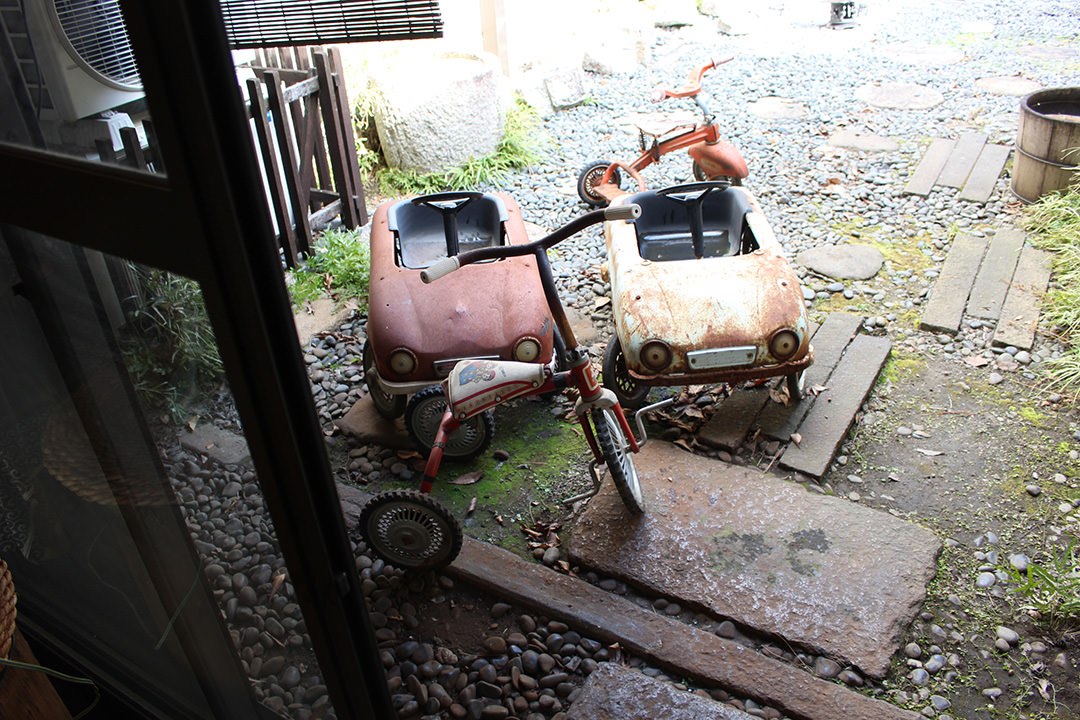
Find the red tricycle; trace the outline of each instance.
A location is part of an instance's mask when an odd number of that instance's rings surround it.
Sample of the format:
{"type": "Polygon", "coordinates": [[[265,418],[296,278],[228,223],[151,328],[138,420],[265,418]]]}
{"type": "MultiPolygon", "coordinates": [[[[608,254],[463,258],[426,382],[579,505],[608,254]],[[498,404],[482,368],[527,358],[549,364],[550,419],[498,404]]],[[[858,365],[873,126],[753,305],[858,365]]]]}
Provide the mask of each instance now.
{"type": "Polygon", "coordinates": [[[691,158],[694,178],[699,181],[716,180],[739,186],[748,173],[747,164],[739,151],[728,141],[721,139],[721,130],[701,91],[703,75],[709,70],[734,59],[729,57],[721,60],[712,59],[690,72],[687,84],[678,89],[657,88],[652,91],[651,100],[657,103],[667,98],[692,98],[703,114],[703,123],[684,123],[667,121],[650,126],[638,125],[641,153],[630,165],[620,161],[593,161],[582,169],[577,178],[577,192],[583,201],[595,207],[606,206],[616,197],[627,192],[621,188],[623,170],[638,183],[637,192],[643,192],[646,185],[639,172],[659,160],[664,155],[686,147],[691,158]]]}
{"type": "Polygon", "coordinates": [[[467,422],[494,407],[515,398],[554,392],[573,386],[579,394],[574,410],[594,459],[590,462],[593,490],[564,502],[581,501],[597,493],[601,482],[598,466],[604,464],[623,502],[631,515],[644,512],[644,500],[632,456],[646,441],[642,414],[671,403],[671,399],[640,409],[635,417],[641,440],[636,439],[614,392],[599,384],[587,350],[579,346],[560,300],[547,253],[549,248],[589,226],[605,221],[618,225],[637,218],[641,209],[636,204],[622,204],[586,213],[548,235],[529,244],[482,247],[441,259],[420,272],[426,284],[472,263],[528,257],[536,269],[557,330],[566,343],[568,371],[555,371],[552,364],[473,358],[458,362],[442,385],[448,403],[440,421],[418,491],[400,490],[385,491],[372,497],[360,512],[359,529],[370,550],[386,561],[403,569],[422,570],[445,566],[457,556],[462,544],[462,528],[451,512],[430,494],[449,438],[467,422]]]}

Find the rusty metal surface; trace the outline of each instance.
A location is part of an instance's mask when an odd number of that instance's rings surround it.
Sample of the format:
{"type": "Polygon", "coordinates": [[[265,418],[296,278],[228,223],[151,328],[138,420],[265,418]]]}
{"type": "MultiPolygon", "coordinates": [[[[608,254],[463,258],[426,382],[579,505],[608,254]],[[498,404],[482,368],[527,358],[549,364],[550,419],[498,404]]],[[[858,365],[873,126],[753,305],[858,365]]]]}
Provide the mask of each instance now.
{"type": "Polygon", "coordinates": [[[754,209],[746,218],[760,248],[750,254],[663,262],[644,261],[639,252],[636,231],[631,224],[607,223],[606,232],[614,314],[617,331],[630,372],[645,384],[684,384],[692,382],[715,382],[785,375],[809,364],[809,339],[808,324],[800,283],[752,196],[740,187],[725,191],[744,193],[754,209]],[[757,348],[755,361],[749,366],[697,371],[689,366],[685,354],[691,350],[752,346],[757,348]],[[638,354],[644,342],[660,338],[671,347],[674,358],[662,376],[649,371],[639,363],[638,354]],[[801,340],[799,348],[788,362],[779,362],[768,353],[768,338],[781,327],[796,330],[801,340]]]}
{"type": "MultiPolygon", "coordinates": [[[[442,380],[432,365],[440,359],[494,356],[510,360],[514,342],[525,335],[534,337],[541,342],[540,358],[550,359],[553,345],[553,325],[534,259],[525,257],[467,266],[431,284],[423,284],[418,270],[400,267],[395,263],[394,238],[387,225],[387,209],[393,202],[386,202],[377,209],[372,220],[368,333],[380,376],[392,382],[442,380]],[[387,354],[402,345],[417,355],[417,369],[407,377],[393,373],[387,365],[387,354]]],[[[509,196],[500,193],[509,215],[506,225],[510,244],[526,244],[528,237],[518,204],[509,196]]]]}

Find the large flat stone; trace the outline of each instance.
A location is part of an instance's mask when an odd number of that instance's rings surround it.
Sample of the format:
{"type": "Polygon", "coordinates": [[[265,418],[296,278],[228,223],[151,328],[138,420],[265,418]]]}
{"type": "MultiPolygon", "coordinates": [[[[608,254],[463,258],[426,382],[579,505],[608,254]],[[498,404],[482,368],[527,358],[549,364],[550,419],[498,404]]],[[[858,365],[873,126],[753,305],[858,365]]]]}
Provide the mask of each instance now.
{"type": "Polygon", "coordinates": [[[836,279],[845,279],[866,280],[875,276],[880,270],[884,261],[882,253],[872,246],[857,244],[820,246],[799,252],[796,258],[797,263],[825,276],[836,279]]]}
{"type": "Polygon", "coordinates": [[[345,415],[337,419],[334,424],[344,433],[363,443],[372,443],[396,449],[416,449],[408,435],[402,419],[388,420],[378,413],[369,395],[363,395],[345,415]]]}
{"type": "Polygon", "coordinates": [[[755,720],[752,716],[731,706],[705,699],[684,690],[678,690],[668,683],[651,678],[637,671],[605,661],[590,675],[566,716],[567,720],[678,720],[755,720]]]}
{"type": "Polygon", "coordinates": [[[250,452],[246,440],[242,435],[219,428],[211,424],[201,424],[196,426],[194,430],[182,432],[179,438],[182,447],[191,451],[206,455],[221,465],[230,465],[251,464],[250,452]]]}
{"type": "MultiPolygon", "coordinates": [[[[493,595],[563,621],[581,633],[607,643],[619,642],[620,646],[680,676],[691,677],[777,709],[789,716],[809,720],[834,720],[842,718],[885,720],[919,720],[916,714],[848,689],[844,685],[823,680],[796,666],[770,658],[750,648],[641,607],[622,597],[536,563],[527,561],[506,550],[466,537],[460,555],[444,572],[460,581],[468,582],[493,595]]],[[[613,491],[609,500],[616,504],[613,491]]]]}
{"type": "Polygon", "coordinates": [[[651,441],[635,458],[648,509],[639,520],[630,519],[609,482],[592,501],[574,530],[569,549],[573,561],[694,606],[700,606],[763,632],[773,633],[794,644],[854,664],[872,677],[884,678],[901,637],[924,600],[926,585],[935,573],[940,543],[930,531],[843,499],[807,493],[803,487],[748,468],[735,467],[694,455],[665,442],[651,441]]]}
{"type": "Polygon", "coordinates": [[[720,403],[717,410],[710,419],[698,432],[698,439],[709,447],[733,451],[742,445],[759,412],[769,399],[768,387],[760,387],[738,389],[720,403]]]}

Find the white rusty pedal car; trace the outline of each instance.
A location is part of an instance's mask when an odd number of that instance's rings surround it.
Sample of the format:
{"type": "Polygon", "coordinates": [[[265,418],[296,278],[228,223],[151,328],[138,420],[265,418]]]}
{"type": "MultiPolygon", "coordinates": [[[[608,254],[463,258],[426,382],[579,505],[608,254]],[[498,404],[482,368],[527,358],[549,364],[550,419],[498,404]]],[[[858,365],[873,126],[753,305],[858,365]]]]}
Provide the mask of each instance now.
{"type": "Polygon", "coordinates": [[[812,362],[807,316],[800,283],[755,199],[746,189],[719,182],[701,182],[623,196],[612,203],[637,203],[643,212],[635,224],[607,223],[605,229],[616,334],[609,341],[603,364],[603,384],[615,392],[624,407],[642,406],[651,386],[741,382],[783,376],[792,401],[802,397],[804,371],[812,362]]]}

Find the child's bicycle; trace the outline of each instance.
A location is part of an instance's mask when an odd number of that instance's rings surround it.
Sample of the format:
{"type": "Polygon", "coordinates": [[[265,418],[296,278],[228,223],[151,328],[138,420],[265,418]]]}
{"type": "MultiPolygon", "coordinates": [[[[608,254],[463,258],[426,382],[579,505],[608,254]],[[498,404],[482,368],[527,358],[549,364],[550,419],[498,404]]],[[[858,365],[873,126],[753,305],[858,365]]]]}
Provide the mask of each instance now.
{"type": "Polygon", "coordinates": [[[572,503],[594,496],[600,485],[599,464],[605,464],[620,497],[631,515],[644,513],[644,501],[632,457],[646,441],[642,413],[671,403],[670,399],[637,410],[636,419],[641,440],[636,440],[615,394],[599,385],[586,349],[578,346],[558,293],[546,250],[588,226],[604,221],[632,221],[640,215],[640,206],[628,204],[587,212],[543,238],[527,244],[479,248],[441,260],[421,272],[423,282],[431,282],[471,263],[533,255],[556,328],[566,342],[569,371],[555,372],[549,364],[479,359],[462,360],[443,383],[448,405],[437,430],[419,491],[396,490],[379,493],[370,499],[361,511],[359,529],[369,548],[386,561],[403,569],[421,570],[446,566],[457,556],[463,540],[459,522],[443,504],[430,495],[449,436],[471,418],[515,398],[576,388],[579,396],[574,409],[594,458],[589,466],[594,488],[565,502],[572,503]]]}
{"type": "Polygon", "coordinates": [[[712,59],[690,72],[687,84],[678,89],[655,88],[651,96],[652,102],[659,102],[667,98],[693,98],[704,116],[701,124],[689,124],[670,121],[650,127],[638,125],[641,154],[629,165],[620,161],[594,161],[585,166],[578,175],[577,190],[580,198],[590,206],[603,207],[626,191],[621,188],[623,171],[629,174],[638,184],[637,192],[645,191],[645,184],[639,172],[659,160],[664,155],[686,147],[691,158],[694,178],[699,181],[716,180],[739,186],[748,173],[746,161],[738,150],[728,141],[721,139],[721,130],[701,91],[702,78],[707,71],[734,58],[729,57],[721,60],[712,59]]]}

